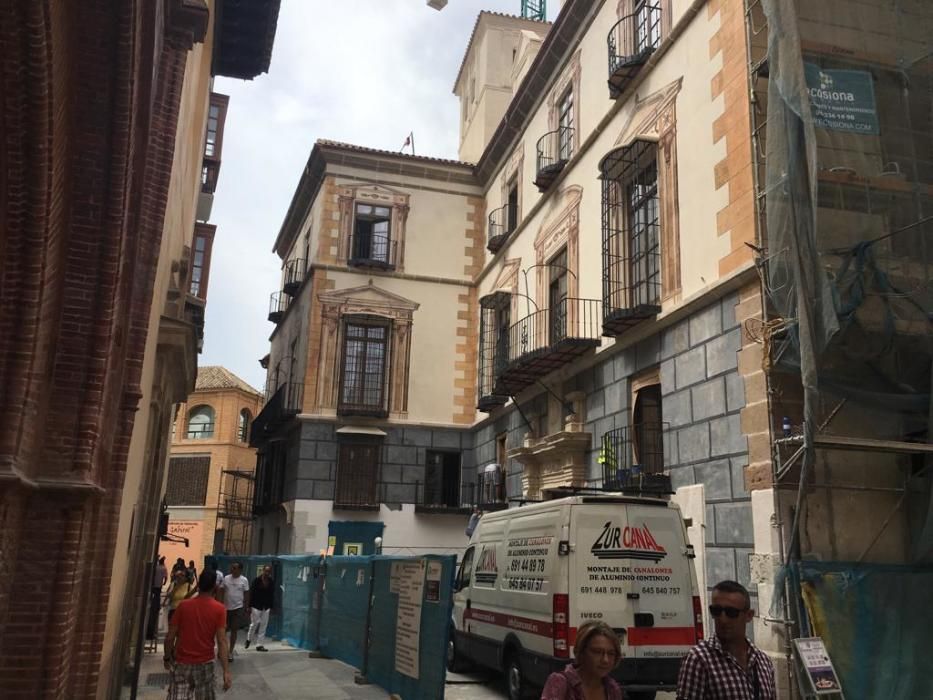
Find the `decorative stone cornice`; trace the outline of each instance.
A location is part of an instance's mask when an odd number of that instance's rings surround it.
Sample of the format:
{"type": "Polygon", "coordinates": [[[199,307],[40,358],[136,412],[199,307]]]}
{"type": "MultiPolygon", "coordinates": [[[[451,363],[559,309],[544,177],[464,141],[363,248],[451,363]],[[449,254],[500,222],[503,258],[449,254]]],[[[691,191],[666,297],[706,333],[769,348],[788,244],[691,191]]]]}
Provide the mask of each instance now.
{"type": "Polygon", "coordinates": [[[524,497],[537,499],[541,497],[544,491],[561,488],[583,487],[585,480],[586,463],[585,455],[592,443],[592,434],[583,430],[583,426],[577,415],[569,415],[566,420],[563,431],[538,438],[526,435],[522,446],[508,451],[507,456],[524,465],[522,477],[524,497]]]}
{"type": "Polygon", "coordinates": [[[209,24],[210,13],[206,0],[165,0],[165,34],[167,38],[173,41],[175,45],[184,50],[190,50],[195,44],[204,42],[209,24]]]}

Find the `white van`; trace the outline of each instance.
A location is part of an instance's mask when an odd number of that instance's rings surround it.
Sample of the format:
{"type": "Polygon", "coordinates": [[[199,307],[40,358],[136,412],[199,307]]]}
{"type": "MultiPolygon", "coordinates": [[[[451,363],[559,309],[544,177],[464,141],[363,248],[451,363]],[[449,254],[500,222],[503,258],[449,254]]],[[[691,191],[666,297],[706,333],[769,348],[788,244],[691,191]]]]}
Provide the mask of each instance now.
{"type": "Polygon", "coordinates": [[[656,691],[674,689],[682,656],[703,636],[701,606],[693,563],[694,556],[679,508],[667,499],[632,497],[621,495],[575,496],[484,514],[474,532],[456,576],[452,628],[448,649],[448,667],[454,672],[470,662],[506,672],[510,699],[517,700],[543,685],[548,675],[570,662],[577,627],[590,620],[604,621],[620,635],[624,657],[612,675],[623,685],[628,698],[653,698],[656,691]]]}

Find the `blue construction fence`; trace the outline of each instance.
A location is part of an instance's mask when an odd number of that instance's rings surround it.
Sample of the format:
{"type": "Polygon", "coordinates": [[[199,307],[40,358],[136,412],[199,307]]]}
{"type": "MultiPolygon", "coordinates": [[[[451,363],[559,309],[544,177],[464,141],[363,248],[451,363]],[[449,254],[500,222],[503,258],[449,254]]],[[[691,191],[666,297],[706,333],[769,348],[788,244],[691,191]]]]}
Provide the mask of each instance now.
{"type": "Polygon", "coordinates": [[[226,575],[234,561],[240,562],[250,581],[260,574],[263,566],[271,564],[278,587],[267,634],[295,646],[340,660],[359,669],[361,676],[406,700],[433,700],[443,697],[446,670],[445,653],[449,631],[456,560],[455,556],[433,555],[414,557],[376,556],[322,556],[318,555],[254,556],[227,556],[205,557],[205,566],[214,565],[226,575]]]}

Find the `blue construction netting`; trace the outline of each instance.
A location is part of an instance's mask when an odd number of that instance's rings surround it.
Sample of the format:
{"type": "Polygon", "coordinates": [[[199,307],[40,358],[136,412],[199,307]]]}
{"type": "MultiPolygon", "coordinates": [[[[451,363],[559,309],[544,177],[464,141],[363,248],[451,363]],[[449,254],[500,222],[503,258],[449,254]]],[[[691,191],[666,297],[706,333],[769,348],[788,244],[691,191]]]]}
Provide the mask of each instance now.
{"type": "Polygon", "coordinates": [[[933,608],[930,604],[930,591],[933,586],[933,567],[808,561],[796,565],[809,625],[806,633],[822,637],[833,661],[846,696],[851,700],[933,698],[933,675],[929,670],[929,653],[933,628],[933,608]]]}
{"type": "Polygon", "coordinates": [[[278,635],[281,640],[300,648],[315,650],[318,646],[317,636],[319,631],[317,603],[316,599],[321,590],[322,576],[322,557],[317,555],[276,556],[279,572],[277,579],[281,596],[281,604],[278,608],[281,614],[281,623],[278,635]]]}
{"type": "Polygon", "coordinates": [[[267,634],[300,648],[315,650],[356,667],[370,681],[406,700],[435,700],[443,697],[446,674],[445,655],[452,605],[452,585],[456,563],[455,556],[430,555],[422,557],[285,555],[255,556],[224,556],[206,557],[205,565],[215,564],[225,575],[234,561],[242,563],[244,574],[251,580],[268,564],[272,564],[278,591],[267,634]],[[421,582],[420,621],[418,632],[417,677],[400,672],[398,659],[397,638],[399,615],[399,594],[404,568],[411,574],[413,566],[416,580],[421,582]]]}
{"type": "Polygon", "coordinates": [[[456,556],[428,556],[417,558],[393,557],[372,557],[374,573],[369,652],[364,673],[368,679],[391,693],[395,693],[405,700],[435,700],[443,698],[446,675],[446,651],[452,608],[452,583],[456,562],[456,556]],[[399,595],[393,591],[392,564],[424,561],[424,587],[422,595],[417,678],[411,677],[398,671],[396,665],[396,641],[399,595]],[[433,580],[429,582],[427,574],[430,566],[433,580]]]}
{"type": "Polygon", "coordinates": [[[362,667],[369,597],[369,580],[372,557],[355,557],[335,556],[326,558],[325,575],[325,590],[321,615],[320,650],[326,656],[338,659],[358,668],[362,667]]]}

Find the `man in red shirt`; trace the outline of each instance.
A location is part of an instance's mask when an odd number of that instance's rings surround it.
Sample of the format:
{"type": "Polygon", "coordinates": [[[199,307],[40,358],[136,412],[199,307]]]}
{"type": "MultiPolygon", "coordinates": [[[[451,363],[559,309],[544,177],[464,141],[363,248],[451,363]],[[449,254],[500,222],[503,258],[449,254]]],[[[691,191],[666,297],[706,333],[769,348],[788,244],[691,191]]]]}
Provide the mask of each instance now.
{"type": "Polygon", "coordinates": [[[214,599],[213,594],[217,582],[214,571],[204,571],[198,579],[198,595],[179,604],[172,618],[164,646],[165,654],[164,659],[165,667],[171,674],[168,700],[215,700],[214,674],[215,640],[223,669],[223,690],[228,690],[232,685],[225,632],[226,626],[226,610],[223,604],[214,599]]]}

